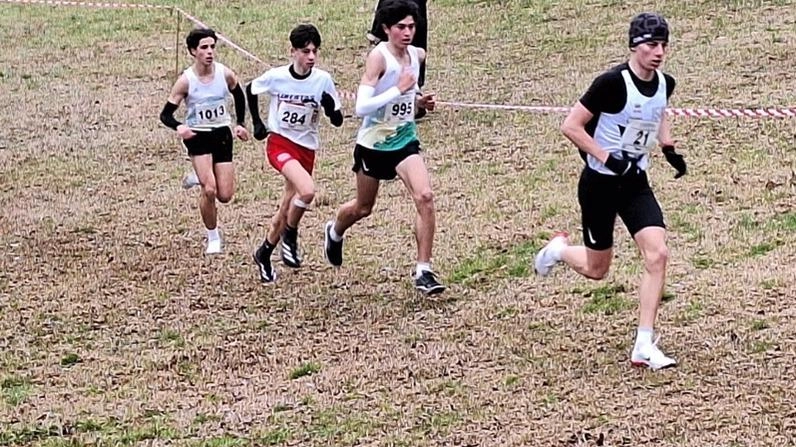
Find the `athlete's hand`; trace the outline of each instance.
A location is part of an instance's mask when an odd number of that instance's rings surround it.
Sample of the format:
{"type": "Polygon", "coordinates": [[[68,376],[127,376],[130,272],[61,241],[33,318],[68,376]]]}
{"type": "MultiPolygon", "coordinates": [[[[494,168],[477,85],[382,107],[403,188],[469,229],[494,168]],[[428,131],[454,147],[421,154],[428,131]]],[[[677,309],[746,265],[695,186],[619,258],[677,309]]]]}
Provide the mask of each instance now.
{"type": "Polygon", "coordinates": [[[235,126],[235,133],[236,137],[243,141],[248,141],[249,139],[249,133],[247,129],[243,126],[239,124],[235,126]]]}
{"type": "Polygon", "coordinates": [[[186,140],[193,138],[196,134],[195,132],[190,129],[187,125],[183,124],[178,126],[176,130],[181,139],[186,140]]]}
{"type": "Polygon", "coordinates": [[[667,162],[677,171],[674,177],[676,179],[681,177],[687,173],[687,166],[685,161],[683,155],[676,153],[675,149],[673,145],[667,145],[662,147],[662,151],[665,157],[667,162]]]}
{"type": "Polygon", "coordinates": [[[325,116],[329,116],[333,114],[335,109],[335,102],[333,98],[329,93],[323,92],[321,98],[321,105],[324,110],[325,116]]]}
{"type": "Polygon", "coordinates": [[[436,102],[435,99],[435,93],[431,92],[432,93],[419,94],[417,100],[417,104],[418,108],[423,108],[429,111],[434,111],[436,102]]]}
{"type": "Polygon", "coordinates": [[[604,164],[606,168],[607,168],[619,176],[638,174],[640,170],[635,159],[618,159],[613,157],[609,154],[604,164]]]}
{"type": "Polygon", "coordinates": [[[402,94],[407,92],[413,88],[416,84],[416,79],[410,67],[404,67],[399,77],[397,85],[402,94]]]}
{"type": "Polygon", "coordinates": [[[253,135],[256,140],[260,141],[266,138],[269,132],[267,128],[262,121],[258,120],[258,121],[254,123],[253,131],[253,135]]]}

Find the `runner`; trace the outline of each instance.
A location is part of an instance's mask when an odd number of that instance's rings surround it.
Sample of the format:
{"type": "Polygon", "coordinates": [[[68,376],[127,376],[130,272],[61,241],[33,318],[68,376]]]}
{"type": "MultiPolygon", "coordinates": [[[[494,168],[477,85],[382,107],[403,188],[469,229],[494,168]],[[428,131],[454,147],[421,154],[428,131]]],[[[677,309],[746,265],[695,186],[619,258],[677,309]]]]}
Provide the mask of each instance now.
{"type": "MultiPolygon", "coordinates": [[[[215,60],[216,34],[212,29],[194,29],[187,35],[186,42],[189,53],[194,59],[193,65],[185,70],[175,83],[160,116],[162,124],[177,131],[191,159],[195,175],[202,188],[199,205],[201,216],[207,230],[206,254],[222,253],[222,240],[217,225],[217,215],[216,200],[226,204],[232,199],[235,189],[235,173],[233,161],[233,140],[229,125],[231,121],[227,101],[230,91],[234,98],[235,113],[237,124],[234,130],[235,135],[243,141],[248,141],[249,135],[245,125],[245,96],[234,72],[215,60]],[[181,123],[174,118],[174,113],[184,99],[187,111],[185,123],[181,123]]],[[[183,187],[189,187],[184,180],[183,187]]]]}
{"type": "Polygon", "coordinates": [[[343,265],[343,233],[360,220],[371,214],[381,181],[400,177],[413,198],[417,211],[415,230],[417,245],[417,263],[413,278],[415,287],[424,294],[430,295],[443,292],[446,288],[437,279],[431,268],[432,247],[435,229],[435,210],[429,175],[422,156],[415,123],[415,105],[433,110],[435,105],[433,94],[420,94],[417,85],[420,65],[425,59],[425,51],[411,45],[418,16],[417,6],[410,0],[386,0],[377,11],[377,18],[388,38],[374,47],[367,57],[363,76],[357,93],[356,114],[363,117],[355,145],[353,170],[356,174],[356,197],[343,205],[338,211],[335,220],[327,222],[325,229],[325,253],[328,261],[335,266],[343,265]]]}
{"type": "Polygon", "coordinates": [[[579,148],[586,164],[579,181],[578,198],[581,209],[584,246],[571,246],[566,233],[559,233],[536,255],[535,268],[538,275],[547,276],[557,262],[563,261],[583,276],[597,280],[604,278],[609,269],[613,255],[613,233],[615,218],[619,216],[633,238],[644,260],[644,268],[639,289],[640,315],[635,344],[631,356],[631,363],[636,366],[645,366],[655,370],[675,365],[676,361],[664,354],[653,340],[653,330],[664,286],[668,252],[664,220],[661,209],[650,187],[646,173],[650,160],[649,152],[659,143],[668,163],[676,169],[675,179],[686,173],[686,164],[682,155],[676,153],[665,113],[669,98],[675,87],[675,80],[660,70],[667,51],[669,28],[664,18],[657,14],[643,13],[633,18],[629,31],[630,56],[628,61],[597,77],[561,125],[563,134],[579,148]]]}
{"type": "Polygon", "coordinates": [[[343,122],[340,101],[331,74],[315,67],[321,43],[320,32],[312,25],[303,24],[296,27],[290,33],[292,63],[266,71],[247,86],[247,94],[256,139],[261,140],[268,136],[264,154],[271,165],[285,177],[285,187],[278,212],[273,216],[268,234],[254,256],[262,283],[270,283],[276,280],[276,272],[271,263],[271,256],[281,238],[281,258],[285,265],[294,268],[301,267],[302,257],[298,242],[298,229],[301,218],[314,199],[315,185],[312,176],[316,151],[320,145],[318,130],[321,108],[333,125],[339,127],[343,122]],[[270,98],[267,129],[259,116],[258,94],[268,94],[270,98]]]}

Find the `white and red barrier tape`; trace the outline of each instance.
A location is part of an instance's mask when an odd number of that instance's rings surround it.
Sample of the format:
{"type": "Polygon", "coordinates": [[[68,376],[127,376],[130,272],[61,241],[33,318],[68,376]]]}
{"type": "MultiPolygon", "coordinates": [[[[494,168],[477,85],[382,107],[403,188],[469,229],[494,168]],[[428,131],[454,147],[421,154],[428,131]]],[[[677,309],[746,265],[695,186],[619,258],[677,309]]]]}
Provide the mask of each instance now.
{"type": "MultiPolygon", "coordinates": [[[[769,108],[747,109],[705,108],[670,108],[666,109],[667,114],[671,116],[698,117],[703,118],[746,117],[766,117],[785,118],[796,117],[796,107],[789,108],[769,108]]],[[[538,113],[568,113],[571,109],[570,107],[552,106],[533,106],[475,103],[470,103],[439,101],[436,104],[457,108],[464,108],[519,111],[538,113]]]]}
{"type": "MultiPolygon", "coordinates": [[[[671,116],[711,118],[748,117],[757,118],[761,117],[790,118],[796,117],[796,107],[779,107],[777,108],[737,109],[715,108],[669,108],[665,111],[671,116]]],[[[150,9],[173,10],[200,27],[209,28],[202,21],[178,7],[172,6],[137,3],[101,2],[55,0],[0,0],[0,3],[47,5],[56,6],[71,6],[95,8],[126,9],[150,9]]],[[[538,106],[491,104],[437,101],[438,105],[456,108],[503,110],[523,111],[537,113],[568,113],[571,107],[549,106],[538,106]]],[[[218,39],[250,59],[265,66],[270,66],[260,58],[221,34],[217,32],[218,39]]],[[[355,93],[348,91],[339,91],[341,98],[355,100],[355,93]]]]}
{"type": "Polygon", "coordinates": [[[716,118],[731,117],[768,117],[785,118],[796,117],[796,107],[788,108],[771,108],[745,109],[689,108],[673,108],[667,109],[668,115],[694,117],[712,117],[716,118]]]}
{"type": "Polygon", "coordinates": [[[72,6],[96,8],[123,9],[173,9],[173,7],[164,5],[141,4],[110,2],[93,2],[75,1],[53,0],[0,0],[1,3],[32,4],[58,6],[72,6]]]}
{"type": "MultiPolygon", "coordinates": [[[[258,57],[252,53],[238,45],[226,37],[216,31],[216,35],[218,39],[224,42],[232,48],[237,50],[247,57],[263,65],[268,65],[258,57]]],[[[189,14],[183,10],[177,7],[173,8],[187,19],[200,27],[205,28],[211,28],[205,24],[195,17],[189,14]]]]}

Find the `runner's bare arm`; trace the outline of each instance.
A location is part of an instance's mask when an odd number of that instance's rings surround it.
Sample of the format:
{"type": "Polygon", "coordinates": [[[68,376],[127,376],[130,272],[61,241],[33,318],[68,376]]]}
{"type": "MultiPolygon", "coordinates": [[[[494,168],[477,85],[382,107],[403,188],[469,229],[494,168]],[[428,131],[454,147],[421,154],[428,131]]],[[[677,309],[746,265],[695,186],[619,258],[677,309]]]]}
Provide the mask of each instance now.
{"type": "Polygon", "coordinates": [[[579,102],[577,102],[563,122],[561,126],[562,133],[580,149],[596,158],[600,161],[604,163],[610,154],[602,148],[586,131],[585,125],[595,116],[579,102]]]}

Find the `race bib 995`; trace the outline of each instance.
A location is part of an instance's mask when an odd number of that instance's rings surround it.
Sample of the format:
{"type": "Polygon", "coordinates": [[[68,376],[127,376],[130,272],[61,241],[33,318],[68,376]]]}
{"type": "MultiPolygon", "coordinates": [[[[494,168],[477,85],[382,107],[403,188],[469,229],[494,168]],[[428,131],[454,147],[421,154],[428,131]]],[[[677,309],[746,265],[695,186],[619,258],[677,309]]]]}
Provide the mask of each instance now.
{"type": "Polygon", "coordinates": [[[402,95],[392,101],[385,106],[383,120],[390,123],[412,121],[414,118],[415,92],[414,91],[402,95]]]}

